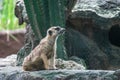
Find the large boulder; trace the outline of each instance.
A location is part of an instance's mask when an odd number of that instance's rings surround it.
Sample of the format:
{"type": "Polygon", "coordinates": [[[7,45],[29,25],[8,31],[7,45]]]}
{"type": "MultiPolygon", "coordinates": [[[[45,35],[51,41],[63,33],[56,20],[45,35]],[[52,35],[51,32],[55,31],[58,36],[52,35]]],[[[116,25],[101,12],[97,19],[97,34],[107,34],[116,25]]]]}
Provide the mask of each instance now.
{"type": "Polygon", "coordinates": [[[118,0],[78,0],[75,6],[72,11],[72,12],[68,17],[67,22],[66,20],[67,30],[65,37],[65,45],[68,56],[68,57],[75,56],[84,59],[88,67],[88,69],[119,69],[120,67],[120,36],[119,38],[120,30],[120,1],[118,0]]]}

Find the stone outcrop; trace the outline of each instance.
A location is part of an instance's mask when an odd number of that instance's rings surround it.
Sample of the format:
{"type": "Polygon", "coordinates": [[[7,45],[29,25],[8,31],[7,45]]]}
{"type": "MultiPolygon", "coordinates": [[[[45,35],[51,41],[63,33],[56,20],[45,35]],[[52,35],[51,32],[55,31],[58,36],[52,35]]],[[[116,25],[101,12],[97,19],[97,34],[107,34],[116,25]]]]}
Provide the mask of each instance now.
{"type": "MultiPolygon", "coordinates": [[[[58,70],[49,70],[33,71],[23,71],[22,67],[20,66],[15,66],[15,61],[17,56],[16,55],[12,55],[10,56],[9,56],[3,59],[0,59],[0,63],[4,63],[5,64],[0,64],[0,80],[120,80],[120,70],[113,71],[111,70],[112,71],[104,70],[83,70],[86,68],[81,65],[76,63],[77,62],[71,61],[64,61],[61,59],[57,59],[56,61],[58,70]]],[[[73,59],[73,58],[74,57],[70,58],[73,59]]]]}
{"type": "MultiPolygon", "coordinates": [[[[71,70],[85,70],[86,69],[84,65],[81,63],[81,64],[76,62],[72,60],[68,60],[66,61],[59,58],[60,59],[56,59],[56,63],[55,61],[57,69],[71,70]]],[[[82,61],[81,60],[81,62],[82,62],[82,61]]]]}
{"type": "Polygon", "coordinates": [[[0,70],[0,80],[120,80],[119,76],[120,74],[120,72],[118,71],[111,71],[95,70],[44,70],[40,71],[28,72],[22,71],[21,67],[5,67],[1,69],[0,70]]]}
{"type": "Polygon", "coordinates": [[[119,69],[120,67],[120,45],[120,36],[119,38],[120,30],[120,1],[118,0],[78,0],[75,6],[72,11],[72,13],[68,16],[68,20],[66,21],[67,27],[67,31],[65,37],[66,37],[65,41],[65,45],[68,56],[69,57],[73,56],[73,55],[78,57],[84,59],[88,67],[88,69],[119,69]]]}
{"type": "Polygon", "coordinates": [[[13,54],[9,56],[8,56],[5,58],[0,58],[0,68],[8,66],[16,66],[16,59],[17,55],[13,54]]]}

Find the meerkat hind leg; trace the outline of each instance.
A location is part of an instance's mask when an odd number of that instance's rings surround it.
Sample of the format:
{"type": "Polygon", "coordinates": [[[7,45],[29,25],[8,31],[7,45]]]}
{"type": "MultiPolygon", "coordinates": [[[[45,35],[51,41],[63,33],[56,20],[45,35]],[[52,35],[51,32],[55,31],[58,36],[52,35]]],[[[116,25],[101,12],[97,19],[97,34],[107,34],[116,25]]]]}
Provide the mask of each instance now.
{"type": "Polygon", "coordinates": [[[27,65],[24,65],[23,68],[25,71],[36,71],[37,69],[36,65],[33,63],[27,63],[27,65]]]}
{"type": "Polygon", "coordinates": [[[42,58],[37,56],[38,57],[35,57],[33,61],[29,62],[26,62],[24,66],[23,64],[23,69],[26,71],[31,71],[44,70],[45,69],[44,64],[42,58]]]}
{"type": "Polygon", "coordinates": [[[32,65],[34,69],[35,68],[37,70],[44,70],[45,68],[43,60],[40,56],[38,57],[39,56],[35,57],[35,58],[32,62],[31,67],[32,65]]]}

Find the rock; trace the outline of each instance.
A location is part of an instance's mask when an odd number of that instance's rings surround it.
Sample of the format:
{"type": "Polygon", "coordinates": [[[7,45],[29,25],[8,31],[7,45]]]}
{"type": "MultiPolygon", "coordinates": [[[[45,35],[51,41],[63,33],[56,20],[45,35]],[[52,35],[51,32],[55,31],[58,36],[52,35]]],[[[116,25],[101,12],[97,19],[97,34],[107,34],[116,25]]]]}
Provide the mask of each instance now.
{"type": "Polygon", "coordinates": [[[0,58],[0,67],[11,66],[15,66],[16,65],[16,61],[17,55],[13,54],[9,56],[8,56],[5,58],[0,58]]]}
{"type": "Polygon", "coordinates": [[[119,69],[115,71],[114,75],[118,76],[118,79],[120,79],[120,69],[119,69]]]}
{"type": "Polygon", "coordinates": [[[70,60],[77,62],[77,63],[82,65],[86,67],[87,69],[87,66],[84,60],[75,56],[71,56],[73,57],[69,57],[69,61],[70,60]]]}
{"type": "Polygon", "coordinates": [[[66,22],[67,29],[65,37],[65,46],[68,56],[68,57],[75,56],[76,56],[83,59],[83,61],[84,59],[88,69],[116,69],[120,69],[120,47],[120,36],[119,38],[120,30],[120,1],[118,0],[78,0],[74,8],[73,9],[71,14],[66,22]]]}
{"type": "Polygon", "coordinates": [[[65,41],[66,45],[67,51],[69,57],[73,56],[73,55],[81,58],[85,60],[85,64],[86,64],[88,69],[92,68],[93,69],[102,69],[100,68],[104,69],[108,67],[108,59],[106,55],[106,54],[103,53],[99,48],[99,46],[98,48],[96,43],[95,43],[90,39],[77,31],[76,31],[72,29],[67,29],[68,31],[66,34],[68,35],[66,39],[66,43],[65,41]],[[71,50],[72,49],[74,50],[71,50]]]}
{"type": "Polygon", "coordinates": [[[29,22],[27,14],[25,7],[24,2],[23,0],[18,0],[16,1],[15,10],[15,15],[18,19],[19,23],[19,25],[23,24],[24,22],[28,24],[29,24],[29,22]]]}
{"type": "Polygon", "coordinates": [[[27,71],[26,73],[26,71],[22,71],[21,68],[22,67],[4,67],[4,68],[0,70],[0,80],[119,80],[117,76],[115,75],[114,74],[115,71],[111,71],[95,70],[47,70],[35,71],[31,72],[27,71]]]}
{"type": "MultiPolygon", "coordinates": [[[[49,70],[33,71],[23,71],[21,66],[17,67],[15,65],[13,67],[13,63],[14,65],[15,63],[17,56],[18,55],[11,55],[5,58],[6,59],[1,59],[1,63],[7,62],[7,64],[3,64],[7,67],[0,66],[0,80],[58,80],[60,79],[65,80],[69,80],[73,79],[77,80],[81,79],[79,80],[88,80],[99,79],[103,80],[101,79],[110,80],[116,80],[118,79],[117,75],[113,75],[115,74],[117,73],[113,73],[116,71],[110,71],[94,70],[83,70],[86,68],[80,64],[77,63],[71,60],[65,61],[61,59],[56,59],[56,68],[57,66],[58,70],[49,70]]],[[[78,61],[78,58],[73,56],[73,57],[70,58],[72,59],[77,59],[78,61]]]]}
{"type": "MultiPolygon", "coordinates": [[[[57,69],[61,69],[70,70],[85,70],[86,68],[81,64],[79,64],[74,61],[70,60],[66,61],[59,58],[60,59],[56,59],[56,65],[57,69]]],[[[16,66],[16,63],[17,55],[11,55],[5,58],[0,59],[0,64],[1,62],[0,67],[1,68],[9,66],[16,66]]]]}
{"type": "Polygon", "coordinates": [[[115,7],[120,6],[120,0],[105,0],[103,1],[101,0],[101,4],[99,6],[104,9],[108,9],[117,8],[115,7]]]}
{"type": "Polygon", "coordinates": [[[74,61],[70,60],[66,61],[61,59],[56,59],[56,65],[57,69],[61,69],[72,70],[82,70],[87,69],[81,64],[79,64],[74,61]]]}
{"type": "Polygon", "coordinates": [[[105,1],[101,0],[78,0],[77,3],[72,11],[74,12],[77,11],[89,11],[94,12],[99,16],[107,18],[111,18],[117,16],[119,16],[119,12],[120,8],[119,10],[120,5],[120,1],[118,0],[103,0],[105,1]]]}

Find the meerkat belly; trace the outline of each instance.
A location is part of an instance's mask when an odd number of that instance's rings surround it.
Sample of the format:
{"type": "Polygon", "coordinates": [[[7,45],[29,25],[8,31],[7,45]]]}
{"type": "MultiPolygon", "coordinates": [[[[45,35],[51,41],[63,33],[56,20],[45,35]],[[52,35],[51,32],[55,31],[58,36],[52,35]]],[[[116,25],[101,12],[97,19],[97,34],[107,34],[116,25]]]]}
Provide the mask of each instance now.
{"type": "Polygon", "coordinates": [[[48,59],[49,59],[54,56],[54,52],[53,45],[47,45],[44,50],[45,50],[46,55],[48,59]]]}

